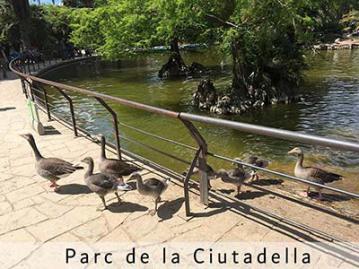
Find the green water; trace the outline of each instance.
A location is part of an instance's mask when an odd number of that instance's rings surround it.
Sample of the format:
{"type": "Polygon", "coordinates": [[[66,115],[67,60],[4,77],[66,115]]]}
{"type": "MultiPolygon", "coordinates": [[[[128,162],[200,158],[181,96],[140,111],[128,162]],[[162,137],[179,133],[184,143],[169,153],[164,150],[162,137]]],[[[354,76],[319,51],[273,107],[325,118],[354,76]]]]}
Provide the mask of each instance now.
{"type": "MultiPolygon", "coordinates": [[[[228,116],[220,116],[227,119],[302,132],[355,141],[359,141],[359,50],[343,51],[323,52],[315,56],[307,55],[312,67],[305,72],[305,81],[301,89],[305,99],[298,103],[289,105],[281,104],[271,106],[242,115],[228,116]]],[[[139,56],[122,61],[118,67],[77,64],[58,70],[46,76],[50,79],[112,95],[176,111],[182,111],[200,114],[207,114],[193,108],[190,103],[191,97],[197,86],[199,79],[160,80],[156,74],[169,55],[164,54],[152,54],[139,56]]],[[[340,152],[320,147],[311,146],[243,133],[234,130],[195,124],[209,144],[209,151],[229,157],[244,157],[251,154],[261,156],[272,161],[271,168],[291,173],[295,160],[285,154],[294,146],[304,146],[308,156],[307,161],[341,173],[351,180],[338,184],[342,187],[351,190],[359,190],[359,155],[348,152],[340,152]]],[[[179,121],[110,103],[112,107],[118,114],[120,121],[143,130],[190,145],[196,145],[188,132],[179,121]]],[[[113,141],[111,116],[94,100],[77,94],[73,95],[78,124],[92,132],[105,134],[109,140],[113,141]]],[[[183,54],[185,62],[197,61],[211,68],[212,72],[211,77],[217,87],[225,87],[231,82],[231,71],[230,60],[216,51],[188,52],[183,54]]],[[[190,161],[193,156],[192,151],[151,138],[124,127],[120,127],[123,136],[138,140],[153,147],[190,161]]],[[[178,171],[185,169],[187,165],[122,139],[122,146],[138,154],[178,171]]],[[[55,99],[52,103],[56,112],[69,117],[69,110],[65,101],[56,92],[50,93],[55,99]]],[[[230,164],[211,158],[208,162],[216,168],[230,167],[230,164]]]]}

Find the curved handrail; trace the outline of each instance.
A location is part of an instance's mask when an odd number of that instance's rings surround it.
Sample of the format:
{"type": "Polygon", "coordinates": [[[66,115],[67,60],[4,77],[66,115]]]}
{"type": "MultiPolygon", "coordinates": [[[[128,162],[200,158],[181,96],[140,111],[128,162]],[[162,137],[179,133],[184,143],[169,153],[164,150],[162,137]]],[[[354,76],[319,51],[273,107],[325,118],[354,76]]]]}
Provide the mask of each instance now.
{"type": "MultiPolygon", "coordinates": [[[[9,69],[21,78],[31,83],[36,82],[59,89],[67,91],[74,92],[101,99],[115,102],[125,106],[161,115],[172,118],[177,118],[183,121],[192,122],[196,122],[219,126],[225,128],[235,129],[243,132],[292,141],[301,143],[334,148],[339,150],[359,152],[359,143],[349,141],[333,139],[320,136],[306,134],[304,133],[273,128],[227,120],[181,112],[177,112],[121,98],[89,90],[52,81],[37,77],[30,74],[25,74],[18,70],[13,66],[16,61],[16,59],[9,63],[9,69]]],[[[289,179],[304,183],[309,185],[326,189],[347,195],[357,199],[359,198],[359,194],[350,192],[310,181],[268,169],[264,168],[261,168],[242,162],[235,161],[229,158],[218,155],[212,153],[206,152],[210,155],[228,161],[230,160],[261,171],[285,177],[289,179]]]]}
{"type": "Polygon", "coordinates": [[[240,131],[255,134],[292,141],[326,147],[337,148],[335,149],[350,151],[359,152],[359,143],[329,138],[297,132],[251,124],[215,118],[206,116],[202,116],[183,112],[177,112],[152,106],[137,102],[92,91],[48,80],[19,72],[12,67],[12,63],[10,63],[10,69],[19,76],[37,82],[58,88],[78,93],[111,101],[130,107],[175,118],[181,118],[186,120],[204,123],[232,129],[236,129],[240,131]]]}

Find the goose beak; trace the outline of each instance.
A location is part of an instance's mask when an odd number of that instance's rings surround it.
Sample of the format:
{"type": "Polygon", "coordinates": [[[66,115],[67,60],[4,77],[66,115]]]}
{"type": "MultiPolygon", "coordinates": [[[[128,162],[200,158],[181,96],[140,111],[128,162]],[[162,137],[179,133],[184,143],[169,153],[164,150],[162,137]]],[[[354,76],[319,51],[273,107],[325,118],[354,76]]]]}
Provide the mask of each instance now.
{"type": "Polygon", "coordinates": [[[19,136],[29,141],[30,138],[28,134],[20,134],[19,136]]]}
{"type": "Polygon", "coordinates": [[[297,153],[293,150],[295,149],[288,151],[288,153],[286,154],[290,155],[294,155],[297,153]]]}

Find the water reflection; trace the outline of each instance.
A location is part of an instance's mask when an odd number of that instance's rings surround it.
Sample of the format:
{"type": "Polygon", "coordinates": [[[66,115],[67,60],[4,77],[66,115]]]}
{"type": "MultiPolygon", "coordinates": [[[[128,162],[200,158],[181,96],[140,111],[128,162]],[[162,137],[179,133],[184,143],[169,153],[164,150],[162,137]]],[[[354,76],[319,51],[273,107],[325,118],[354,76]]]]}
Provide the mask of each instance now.
{"type": "MultiPolygon", "coordinates": [[[[306,71],[305,82],[301,90],[305,96],[303,100],[296,104],[284,105],[280,104],[242,115],[222,117],[227,119],[302,132],[355,141],[359,141],[359,64],[359,50],[355,51],[344,51],[324,52],[315,56],[307,55],[312,67],[306,71]]],[[[184,80],[162,80],[157,77],[157,73],[162,63],[166,61],[167,54],[152,54],[121,61],[119,69],[108,65],[102,68],[95,65],[77,64],[53,74],[49,74],[48,78],[91,89],[101,92],[173,110],[204,114],[204,112],[198,111],[190,105],[191,96],[197,85],[199,79],[195,78],[184,80]]],[[[249,154],[255,154],[273,160],[272,166],[291,173],[294,160],[289,158],[285,153],[292,147],[299,145],[296,143],[247,134],[232,130],[202,125],[197,125],[207,140],[211,151],[230,157],[242,157],[249,154]]],[[[145,130],[188,144],[194,144],[186,129],[176,121],[114,104],[110,104],[118,113],[120,121],[145,130]]],[[[110,140],[112,133],[112,122],[106,111],[93,99],[74,94],[74,101],[79,124],[92,132],[107,134],[110,140]]],[[[304,145],[311,156],[310,161],[331,166],[341,172],[349,173],[355,177],[359,171],[359,155],[348,152],[341,152],[304,145]],[[344,167],[347,171],[340,171],[344,167]]],[[[229,62],[218,51],[197,53],[184,53],[185,62],[196,61],[210,67],[212,71],[211,77],[218,87],[227,87],[231,79],[231,66],[224,64],[229,62]]],[[[169,145],[121,127],[122,135],[138,139],[143,142],[178,155],[187,160],[191,159],[192,153],[177,146],[169,145]]],[[[186,167],[184,165],[122,140],[124,147],[180,171],[186,167]]],[[[68,107],[62,98],[54,102],[57,112],[69,115],[68,107]]],[[[349,183],[352,187],[359,190],[359,181],[349,183]]],[[[215,167],[223,166],[218,161],[210,160],[215,167]]],[[[56,98],[60,98],[56,93],[52,93],[56,98]]]]}

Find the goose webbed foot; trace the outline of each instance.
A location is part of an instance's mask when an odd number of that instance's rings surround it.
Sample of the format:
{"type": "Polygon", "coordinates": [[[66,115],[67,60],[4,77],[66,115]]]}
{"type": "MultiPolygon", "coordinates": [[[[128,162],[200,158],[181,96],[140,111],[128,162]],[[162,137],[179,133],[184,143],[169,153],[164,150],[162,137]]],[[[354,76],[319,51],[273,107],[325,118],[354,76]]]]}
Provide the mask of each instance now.
{"type": "Polygon", "coordinates": [[[153,209],[151,210],[149,210],[149,215],[154,216],[156,214],[157,210],[153,209]]]}
{"type": "Polygon", "coordinates": [[[322,194],[320,190],[317,198],[320,202],[321,201],[324,200],[322,194]]]}
{"type": "Polygon", "coordinates": [[[237,196],[241,195],[240,194],[241,189],[241,185],[238,185],[237,188],[237,196]]]}
{"type": "Polygon", "coordinates": [[[310,195],[310,187],[308,187],[306,191],[307,197],[310,198],[311,198],[310,195]]]}
{"type": "Polygon", "coordinates": [[[50,180],[51,184],[50,183],[50,188],[53,188],[52,192],[53,190],[53,192],[57,192],[58,190],[59,185],[56,183],[56,180],[50,180]]]}
{"type": "Polygon", "coordinates": [[[159,197],[155,199],[155,207],[154,209],[149,211],[149,213],[152,217],[153,216],[156,214],[158,208],[158,204],[161,200],[161,197],[159,197]]]}

